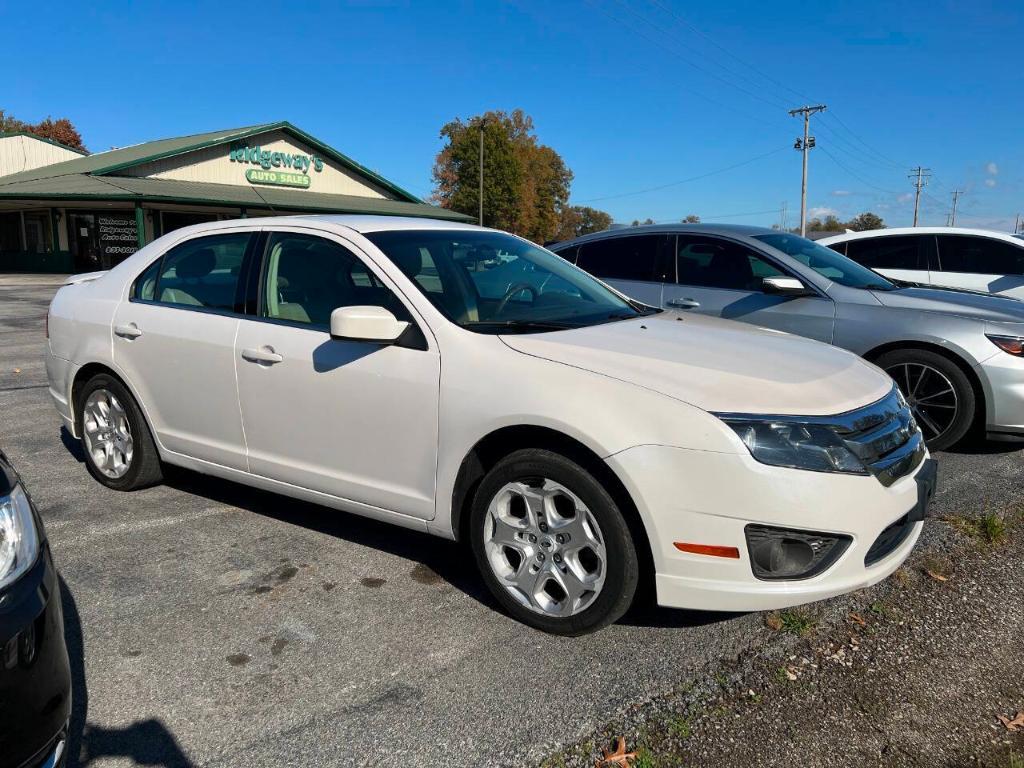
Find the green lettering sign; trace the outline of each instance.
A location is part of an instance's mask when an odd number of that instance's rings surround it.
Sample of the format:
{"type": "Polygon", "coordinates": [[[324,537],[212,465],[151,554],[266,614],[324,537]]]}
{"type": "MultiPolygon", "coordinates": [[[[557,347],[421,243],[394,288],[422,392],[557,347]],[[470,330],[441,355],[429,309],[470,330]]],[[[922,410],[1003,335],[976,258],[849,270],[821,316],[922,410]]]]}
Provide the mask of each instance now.
{"type": "Polygon", "coordinates": [[[305,189],[310,187],[310,179],[308,175],[291,172],[274,170],[264,170],[260,168],[250,168],[245,171],[246,178],[250,183],[268,185],[301,188],[305,189]]]}

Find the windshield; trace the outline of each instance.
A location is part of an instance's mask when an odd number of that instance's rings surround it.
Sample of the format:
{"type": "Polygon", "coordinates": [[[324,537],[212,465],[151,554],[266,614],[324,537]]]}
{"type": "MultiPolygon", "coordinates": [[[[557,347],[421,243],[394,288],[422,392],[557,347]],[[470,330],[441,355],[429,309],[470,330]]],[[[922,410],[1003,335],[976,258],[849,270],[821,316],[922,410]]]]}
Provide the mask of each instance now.
{"type": "Polygon", "coordinates": [[[439,311],[461,327],[482,333],[533,332],[579,327],[639,316],[652,310],[631,303],[555,254],[507,234],[496,232],[461,230],[396,230],[371,233],[365,235],[406,274],[439,311]]]}
{"type": "Polygon", "coordinates": [[[779,233],[775,234],[755,235],[754,237],[798,260],[802,263],[833,282],[847,287],[880,290],[894,290],[896,285],[879,274],[828,248],[805,238],[792,234],[779,233]]]}

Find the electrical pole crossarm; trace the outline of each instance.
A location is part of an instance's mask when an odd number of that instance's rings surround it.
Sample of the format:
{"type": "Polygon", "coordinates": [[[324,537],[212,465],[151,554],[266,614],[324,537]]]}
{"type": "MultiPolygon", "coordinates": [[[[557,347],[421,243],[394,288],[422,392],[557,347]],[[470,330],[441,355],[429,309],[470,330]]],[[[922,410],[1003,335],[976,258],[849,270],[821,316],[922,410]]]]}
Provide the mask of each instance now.
{"type": "Polygon", "coordinates": [[[826,105],[808,105],[788,111],[791,116],[803,115],[804,121],[803,140],[798,138],[796,143],[795,148],[802,151],[802,174],[801,197],[800,230],[800,236],[806,236],[806,212],[807,190],[808,152],[814,145],[814,138],[809,135],[809,120],[811,115],[826,110],[826,105]]]}

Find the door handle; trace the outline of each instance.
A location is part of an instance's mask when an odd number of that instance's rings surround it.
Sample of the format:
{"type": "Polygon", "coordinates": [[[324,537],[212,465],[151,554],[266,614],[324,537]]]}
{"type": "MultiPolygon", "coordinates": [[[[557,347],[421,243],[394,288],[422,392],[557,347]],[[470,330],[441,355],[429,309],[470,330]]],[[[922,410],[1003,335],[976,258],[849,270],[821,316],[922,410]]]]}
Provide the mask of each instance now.
{"type": "Polygon", "coordinates": [[[700,303],[692,298],[675,298],[666,300],[666,305],[670,307],[682,309],[694,309],[700,307],[700,303]]]}
{"type": "Polygon", "coordinates": [[[265,346],[258,349],[250,348],[243,349],[241,353],[242,357],[247,361],[270,365],[278,363],[283,361],[283,356],[275,352],[272,347],[265,346]]]}
{"type": "Polygon", "coordinates": [[[114,333],[118,336],[127,339],[132,339],[137,338],[142,335],[142,331],[137,326],[134,322],[126,324],[114,326],[114,333]]]}

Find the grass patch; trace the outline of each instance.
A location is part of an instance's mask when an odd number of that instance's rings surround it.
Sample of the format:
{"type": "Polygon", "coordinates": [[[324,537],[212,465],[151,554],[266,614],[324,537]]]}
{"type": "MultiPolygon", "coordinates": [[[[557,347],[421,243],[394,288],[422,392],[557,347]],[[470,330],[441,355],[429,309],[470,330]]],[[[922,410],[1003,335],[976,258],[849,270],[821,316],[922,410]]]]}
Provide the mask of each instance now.
{"type": "Polygon", "coordinates": [[[636,752],[637,755],[635,761],[632,762],[633,768],[656,768],[656,763],[653,754],[645,748],[641,747],[636,752]]]}
{"type": "Polygon", "coordinates": [[[818,620],[807,611],[800,609],[788,609],[780,612],[770,614],[766,619],[767,626],[776,631],[782,631],[802,637],[806,637],[816,628],[818,620]]]}
{"type": "Polygon", "coordinates": [[[982,545],[989,546],[997,546],[1002,544],[1006,541],[1008,532],[1005,513],[987,511],[979,517],[951,517],[945,518],[945,522],[982,545]]]}

